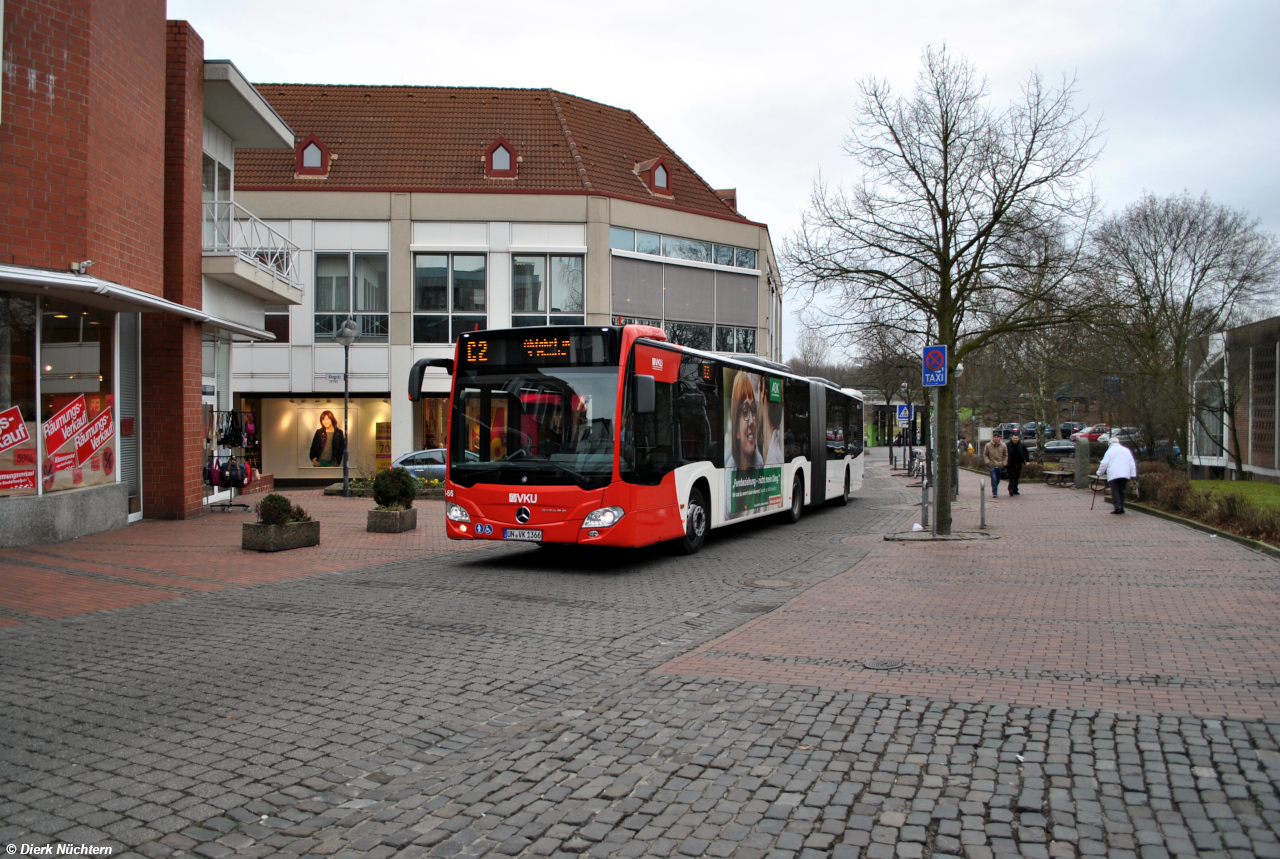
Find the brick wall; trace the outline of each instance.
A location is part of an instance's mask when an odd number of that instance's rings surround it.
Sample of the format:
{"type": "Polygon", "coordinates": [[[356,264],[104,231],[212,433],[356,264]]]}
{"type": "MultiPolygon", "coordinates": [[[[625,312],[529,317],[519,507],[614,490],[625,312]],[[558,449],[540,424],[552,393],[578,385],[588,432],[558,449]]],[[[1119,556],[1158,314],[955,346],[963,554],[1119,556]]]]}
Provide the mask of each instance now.
{"type": "Polygon", "coordinates": [[[0,137],[0,262],[67,271],[70,262],[87,258],[87,164],[90,32],[78,23],[89,17],[89,0],[9,0],[4,5],[3,108],[0,137]]]}
{"type": "Polygon", "coordinates": [[[146,313],[142,315],[142,349],[141,416],[143,464],[143,508],[145,518],[184,519],[204,513],[202,479],[204,433],[200,397],[201,373],[201,325],[169,314],[146,313]]]}
{"type": "MultiPolygon", "coordinates": [[[[200,325],[166,314],[144,314],[142,388],[144,475],[143,510],[147,518],[187,518],[204,512],[202,481],[204,431],[201,401],[202,349],[200,325]]],[[[202,305],[201,194],[201,168],[203,129],[203,39],[185,22],[171,21],[165,25],[165,60],[163,136],[164,147],[163,218],[163,254],[164,298],[196,308],[202,305]]]]}
{"type": "Polygon", "coordinates": [[[203,41],[186,21],[168,21],[167,26],[164,137],[165,148],[164,211],[164,258],[165,298],[194,308],[202,305],[201,201],[202,197],[203,119],[203,41]]]}
{"type": "Polygon", "coordinates": [[[163,294],[163,254],[158,238],[163,228],[165,85],[165,0],[92,0],[88,141],[88,212],[87,255],[96,262],[92,274],[158,295],[163,294]]]}

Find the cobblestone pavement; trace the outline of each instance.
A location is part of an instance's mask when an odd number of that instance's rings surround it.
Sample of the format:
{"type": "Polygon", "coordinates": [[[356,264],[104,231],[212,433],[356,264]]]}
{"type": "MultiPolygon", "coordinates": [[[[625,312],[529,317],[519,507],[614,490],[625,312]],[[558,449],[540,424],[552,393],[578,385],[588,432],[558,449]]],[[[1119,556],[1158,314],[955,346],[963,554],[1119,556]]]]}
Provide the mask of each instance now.
{"type": "MultiPolygon", "coordinates": [[[[372,499],[325,497],[319,489],[282,492],[322,521],[321,546],[284,553],[264,554],[240,549],[241,524],[256,518],[246,512],[213,513],[188,521],[145,520],[122,529],[53,545],[0,549],[0,627],[169,600],[222,590],[356,568],[394,560],[415,558],[471,548],[473,544],[447,540],[442,527],[432,527],[443,518],[444,501],[418,501],[423,528],[397,535],[369,533],[366,529],[367,511],[375,505],[372,499]]],[[[245,502],[256,505],[262,495],[249,495],[245,502]]]]}
{"type": "Polygon", "coordinates": [[[13,627],[0,632],[0,842],[104,844],[149,857],[259,855],[400,857],[478,855],[921,857],[931,855],[1279,857],[1280,723],[976,703],[824,687],[796,665],[784,683],[671,674],[654,670],[859,565],[870,549],[850,538],[900,529],[910,512],[901,482],[876,467],[853,505],[816,511],[796,526],[769,523],[718,534],[691,560],[662,552],[566,555],[502,546],[13,627]]]}

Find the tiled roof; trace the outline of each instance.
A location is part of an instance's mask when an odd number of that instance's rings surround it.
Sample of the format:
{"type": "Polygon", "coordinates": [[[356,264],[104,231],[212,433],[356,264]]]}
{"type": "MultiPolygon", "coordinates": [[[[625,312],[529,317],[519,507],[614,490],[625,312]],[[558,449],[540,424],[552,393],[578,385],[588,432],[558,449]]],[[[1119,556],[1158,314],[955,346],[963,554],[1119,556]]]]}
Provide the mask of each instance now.
{"type": "Polygon", "coordinates": [[[236,187],[260,189],[309,188],[406,188],[418,190],[495,191],[511,190],[609,194],[663,203],[745,221],[633,112],[547,89],[473,88],[394,86],[338,86],[303,84],[256,84],[258,90],[294,130],[299,142],[313,134],[325,143],[332,157],[327,179],[296,176],[293,151],[237,150],[236,187]],[[483,152],[500,135],[516,148],[521,160],[515,180],[485,177],[483,152]],[[672,197],[653,197],[634,171],[637,163],[663,156],[671,173],[672,197]]]}

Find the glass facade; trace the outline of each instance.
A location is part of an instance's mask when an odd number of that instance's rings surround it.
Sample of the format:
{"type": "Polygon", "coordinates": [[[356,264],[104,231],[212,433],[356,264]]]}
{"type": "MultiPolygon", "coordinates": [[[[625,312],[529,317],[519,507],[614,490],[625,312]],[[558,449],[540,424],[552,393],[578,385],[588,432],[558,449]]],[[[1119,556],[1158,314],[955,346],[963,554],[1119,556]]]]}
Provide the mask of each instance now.
{"type": "Polygon", "coordinates": [[[39,479],[37,442],[38,426],[36,405],[36,301],[29,297],[0,291],[0,496],[36,494],[39,479]]]}
{"type": "Polygon", "coordinates": [[[487,327],[487,257],[479,254],[415,254],[414,259],[413,342],[421,344],[454,342],[463,332],[481,330],[487,327]]]}
{"type": "Polygon", "coordinates": [[[317,253],[315,260],[315,335],[318,340],[333,338],[342,322],[348,315],[352,315],[358,325],[358,341],[387,343],[389,332],[388,258],[386,253],[317,253]]]}
{"type": "Polygon", "coordinates": [[[512,289],[512,327],[521,327],[584,323],[584,261],[582,256],[534,255],[518,255],[513,258],[512,289]]]}

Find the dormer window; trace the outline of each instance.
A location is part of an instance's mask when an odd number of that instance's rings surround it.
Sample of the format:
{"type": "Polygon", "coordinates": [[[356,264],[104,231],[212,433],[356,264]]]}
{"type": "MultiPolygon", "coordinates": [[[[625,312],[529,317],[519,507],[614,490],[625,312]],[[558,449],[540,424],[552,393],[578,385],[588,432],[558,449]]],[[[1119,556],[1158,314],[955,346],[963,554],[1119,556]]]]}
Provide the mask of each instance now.
{"type": "Polygon", "coordinates": [[[668,197],[673,196],[670,172],[663,157],[659,157],[635,164],[634,171],[651,193],[668,197]]]}
{"type": "Polygon", "coordinates": [[[517,178],[519,157],[514,147],[500,135],[489,147],[485,153],[485,175],[490,178],[517,178]]]}
{"type": "Polygon", "coordinates": [[[330,159],[330,154],[324,143],[313,135],[308,137],[299,143],[296,150],[296,173],[300,175],[319,176],[325,176],[329,173],[330,159]]]}

